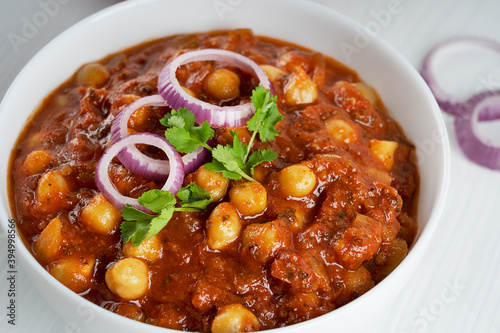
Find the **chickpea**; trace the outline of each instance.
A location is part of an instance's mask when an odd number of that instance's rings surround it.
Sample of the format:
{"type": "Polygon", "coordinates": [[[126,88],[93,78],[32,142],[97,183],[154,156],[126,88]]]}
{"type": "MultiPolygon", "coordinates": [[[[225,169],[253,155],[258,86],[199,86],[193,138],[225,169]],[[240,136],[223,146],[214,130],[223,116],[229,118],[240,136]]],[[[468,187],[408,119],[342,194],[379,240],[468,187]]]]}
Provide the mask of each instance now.
{"type": "Polygon", "coordinates": [[[49,273],[66,286],[77,293],[83,292],[89,288],[93,274],[95,263],[95,258],[78,257],[72,256],[52,263],[49,267],[49,273]]]}
{"type": "Polygon", "coordinates": [[[377,97],[376,93],[373,88],[367,85],[366,83],[362,82],[356,82],[358,83],[354,83],[354,85],[358,90],[370,103],[370,104],[375,105],[376,103],[377,97]]]}
{"type": "Polygon", "coordinates": [[[275,220],[270,222],[249,224],[243,231],[241,243],[244,248],[244,252],[251,254],[253,258],[262,263],[266,263],[275,257],[281,250],[289,248],[292,242],[292,235],[290,230],[286,223],[280,220],[275,220]]]}
{"type": "Polygon", "coordinates": [[[144,259],[153,262],[162,257],[163,251],[162,243],[158,235],[155,235],[150,238],[146,238],[139,246],[133,247],[132,242],[128,242],[123,245],[122,252],[125,256],[144,259]]]}
{"type": "Polygon", "coordinates": [[[406,256],[408,252],[408,247],[407,242],[400,238],[396,238],[388,244],[384,244],[379,251],[375,257],[375,263],[379,268],[374,276],[374,277],[378,282],[390,274],[403,260],[406,256]]]}
{"type": "Polygon", "coordinates": [[[128,300],[137,299],[143,296],[147,292],[149,285],[149,270],[147,265],[139,259],[133,258],[125,258],[120,260],[107,269],[105,276],[106,284],[113,294],[128,300]]]}
{"type": "Polygon", "coordinates": [[[281,188],[285,195],[296,197],[302,197],[306,196],[312,192],[315,188],[317,183],[316,177],[313,171],[308,167],[304,165],[296,164],[287,167],[278,172],[278,181],[281,188]]]}
{"type": "Polygon", "coordinates": [[[81,213],[80,218],[81,223],[90,231],[106,235],[112,233],[121,221],[121,211],[116,208],[100,193],[97,193],[91,200],[81,213]]]}
{"type": "Polygon", "coordinates": [[[136,131],[140,130],[140,128],[145,126],[149,123],[150,119],[150,109],[147,107],[142,107],[133,112],[134,113],[130,116],[128,124],[129,130],[136,130],[136,131]]]}
{"type": "Polygon", "coordinates": [[[362,264],[357,270],[353,271],[345,271],[343,276],[344,284],[344,288],[338,298],[337,302],[344,304],[351,301],[360,295],[364,294],[366,292],[374,286],[374,282],[370,273],[362,264]]]}
{"type": "Polygon", "coordinates": [[[308,75],[301,67],[297,67],[296,71],[289,77],[287,82],[284,88],[284,92],[285,100],[288,105],[293,105],[308,104],[313,103],[317,100],[318,96],[317,88],[315,83],[311,79],[308,75]]]}
{"type": "Polygon", "coordinates": [[[356,131],[352,125],[346,120],[341,118],[331,118],[326,121],[326,127],[331,136],[336,140],[340,142],[349,143],[356,141],[357,135],[356,131]]]}
{"type": "Polygon", "coordinates": [[[203,188],[209,192],[211,196],[214,201],[218,201],[225,197],[229,183],[229,179],[225,177],[220,173],[215,172],[206,170],[203,166],[197,170],[194,181],[199,186],[203,188]]]}
{"type": "Polygon", "coordinates": [[[34,252],[43,262],[47,263],[53,261],[59,252],[62,243],[61,222],[58,218],[54,218],[44,229],[40,235],[39,235],[34,244],[34,252]]]}
{"type": "Polygon", "coordinates": [[[373,178],[377,182],[379,182],[383,184],[390,185],[392,182],[392,177],[388,172],[384,170],[380,170],[374,167],[370,167],[365,170],[365,174],[368,176],[373,178]]]}
{"type": "Polygon", "coordinates": [[[219,100],[227,100],[236,98],[240,96],[240,80],[237,74],[229,70],[225,69],[217,69],[209,74],[206,79],[205,88],[208,94],[215,98],[219,100]]]}
{"type": "Polygon", "coordinates": [[[109,112],[116,116],[118,113],[129,105],[136,101],[140,99],[140,96],[133,94],[121,94],[123,95],[118,95],[114,98],[113,99],[112,104],[109,112]]]}
{"type": "Polygon", "coordinates": [[[208,244],[211,249],[218,250],[222,249],[237,239],[242,228],[242,222],[236,210],[230,202],[222,202],[212,212],[207,221],[207,226],[208,244]]]}
{"type": "Polygon", "coordinates": [[[380,161],[388,172],[392,167],[394,162],[394,155],[396,150],[398,146],[398,143],[393,141],[379,140],[373,139],[370,143],[369,149],[372,154],[380,161]]]}
{"type": "Polygon", "coordinates": [[[37,201],[39,202],[41,210],[45,212],[54,212],[60,210],[61,206],[65,208],[68,204],[67,199],[71,196],[71,192],[69,188],[69,185],[64,176],[62,171],[57,170],[55,171],[48,171],[39,180],[37,188],[37,201]]]}
{"type": "Polygon", "coordinates": [[[259,182],[261,183],[265,182],[265,181],[268,176],[272,172],[271,169],[267,168],[265,165],[265,163],[264,163],[257,165],[254,169],[254,173],[253,178],[259,182]]]}
{"type": "Polygon", "coordinates": [[[211,330],[212,333],[226,333],[249,332],[260,330],[261,325],[257,317],[249,310],[244,307],[240,304],[232,304],[219,307],[216,315],[212,323],[211,330]]]}
{"type": "Polygon", "coordinates": [[[196,94],[190,89],[186,87],[182,87],[183,90],[191,96],[195,98],[197,98],[196,94]]]}
{"type": "Polygon", "coordinates": [[[273,83],[284,77],[287,73],[283,70],[277,67],[270,65],[260,65],[261,69],[265,72],[268,77],[273,83]]]}
{"type": "Polygon", "coordinates": [[[47,170],[53,161],[53,158],[51,154],[43,150],[36,150],[28,154],[23,162],[22,167],[23,171],[28,175],[32,175],[36,174],[41,173],[47,170]]]}
{"type": "Polygon", "coordinates": [[[99,63],[90,63],[83,66],[78,72],[76,76],[76,81],[78,85],[88,85],[96,87],[101,87],[105,85],[108,80],[110,76],[108,71],[105,66],[99,63]]]}
{"type": "Polygon", "coordinates": [[[247,216],[251,216],[256,215],[262,213],[266,209],[267,203],[267,192],[263,185],[259,183],[255,182],[245,182],[235,186],[230,189],[229,194],[229,200],[233,205],[242,215],[247,216]]]}

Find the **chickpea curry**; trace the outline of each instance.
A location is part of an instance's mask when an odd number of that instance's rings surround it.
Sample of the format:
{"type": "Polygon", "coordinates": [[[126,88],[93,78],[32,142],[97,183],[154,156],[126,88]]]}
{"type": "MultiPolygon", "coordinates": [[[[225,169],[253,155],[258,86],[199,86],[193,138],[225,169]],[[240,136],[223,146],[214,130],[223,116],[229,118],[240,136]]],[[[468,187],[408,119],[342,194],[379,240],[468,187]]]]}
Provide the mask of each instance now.
{"type": "MultiPolygon", "coordinates": [[[[360,80],[354,71],[321,54],[289,43],[255,35],[249,30],[237,30],[173,36],[145,43],[86,65],[50,95],[29,122],[12,151],[9,186],[11,209],[23,239],[37,260],[62,284],[99,306],[129,318],[150,324],[179,330],[209,332],[244,332],[270,329],[304,321],[332,311],[362,295],[387,276],[405,257],[417,231],[416,210],[418,191],[418,175],[414,147],[384,107],[375,90],[360,80]],[[172,60],[191,50],[218,49],[233,51],[255,62],[270,80],[280,116],[276,121],[274,140],[256,139],[245,125],[234,128],[215,126],[213,142],[223,147],[237,139],[253,151],[264,150],[276,154],[253,167],[250,179],[234,179],[209,167],[210,159],[184,175],[181,186],[194,184],[208,193],[210,200],[204,209],[174,211],[165,226],[135,245],[121,237],[120,225],[124,223],[123,213],[96,184],[96,166],[110,144],[112,123],[124,108],[142,98],[158,94],[159,73],[172,60]]],[[[174,74],[183,90],[196,99],[222,108],[249,103],[260,80],[247,70],[223,61],[193,61],[179,67],[174,74]]],[[[139,176],[123,165],[119,158],[112,158],[106,172],[115,189],[124,196],[138,198],[146,192],[162,188],[164,182],[139,176]]],[[[172,109],[167,106],[151,105],[137,108],[126,124],[127,132],[165,134],[165,128],[160,122],[172,109]]],[[[165,153],[155,148],[138,145],[139,151],[155,159],[166,159],[165,153]]]]}

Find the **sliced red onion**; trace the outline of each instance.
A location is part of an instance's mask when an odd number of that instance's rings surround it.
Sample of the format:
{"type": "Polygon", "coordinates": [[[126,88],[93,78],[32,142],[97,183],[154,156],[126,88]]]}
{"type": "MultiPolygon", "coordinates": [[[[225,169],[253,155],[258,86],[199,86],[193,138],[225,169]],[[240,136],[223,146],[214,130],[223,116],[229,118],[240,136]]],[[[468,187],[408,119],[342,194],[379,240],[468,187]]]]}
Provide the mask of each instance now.
{"type": "MultiPolygon", "coordinates": [[[[109,165],[113,158],[126,148],[138,144],[145,144],[154,146],[164,151],[168,158],[168,161],[162,161],[164,166],[169,165],[170,173],[162,189],[170,192],[176,194],[181,187],[184,179],[184,166],[180,155],[173,146],[160,136],[152,133],[137,133],[125,137],[117,141],[109,147],[107,149],[97,164],[95,177],[97,186],[107,200],[111,202],[115,207],[121,210],[127,203],[140,210],[147,211],[136,199],[122,195],[116,188],[109,178],[108,169],[109,165]]],[[[140,158],[130,162],[136,164],[133,169],[150,168],[149,163],[144,159],[145,155],[141,154],[140,158]]]]}
{"type": "Polygon", "coordinates": [[[453,115],[459,115],[459,112],[463,112],[466,110],[460,107],[464,102],[464,100],[450,95],[443,90],[438,84],[432,71],[432,63],[438,54],[458,45],[463,45],[470,44],[490,49],[500,53],[500,43],[489,39],[477,37],[461,37],[440,44],[429,52],[429,53],[424,59],[423,66],[421,70],[421,75],[428,85],[442,110],[453,115]]]}
{"type": "Polygon", "coordinates": [[[460,116],[455,117],[455,129],[458,142],[465,155],[470,159],[478,164],[491,169],[500,170],[500,147],[491,145],[484,142],[477,136],[474,129],[478,121],[483,120],[493,120],[500,119],[500,90],[493,92],[485,92],[474,96],[465,103],[459,105],[460,116]]]}
{"type": "MultiPolygon", "coordinates": [[[[152,180],[164,181],[168,178],[170,170],[169,166],[164,160],[151,158],[139,151],[135,145],[131,145],[126,147],[121,151],[117,155],[122,164],[133,173],[141,177],[152,180]],[[147,168],[143,167],[143,164],[147,164],[147,168]]],[[[131,116],[137,109],[149,106],[168,106],[160,95],[151,95],[153,96],[144,97],[132,103],[121,110],[114,120],[111,129],[111,137],[110,139],[112,144],[129,135],[128,132],[128,123],[131,116]]],[[[195,170],[206,161],[210,155],[210,151],[203,147],[199,147],[195,152],[183,155],[182,158],[184,164],[185,172],[189,173],[195,170]]],[[[211,141],[207,144],[211,145],[211,141]]]]}
{"type": "Polygon", "coordinates": [[[176,72],[179,67],[185,64],[197,61],[216,61],[228,63],[256,75],[262,85],[274,94],[274,90],[268,77],[258,64],[246,57],[237,53],[231,51],[216,49],[202,49],[204,50],[193,51],[182,54],[171,61],[160,73],[158,81],[158,90],[160,94],[173,109],[177,109],[181,107],[185,107],[191,110],[195,114],[197,122],[201,123],[206,120],[212,127],[238,127],[245,126],[248,121],[256,111],[252,103],[247,103],[240,105],[223,107],[204,102],[190,95],[182,88],[177,79],[176,72]]]}
{"type": "MultiPolygon", "coordinates": [[[[155,159],[145,155],[137,149],[136,145],[130,145],[118,153],[118,158],[124,166],[135,174],[146,179],[163,181],[167,179],[170,171],[169,166],[163,160],[155,159]],[[141,161],[148,164],[149,168],[135,168],[136,161],[141,161]]],[[[128,123],[131,116],[137,109],[149,106],[168,106],[160,95],[152,95],[135,101],[120,111],[114,120],[111,129],[111,137],[110,139],[112,144],[129,135],[128,130],[128,123]]]]}

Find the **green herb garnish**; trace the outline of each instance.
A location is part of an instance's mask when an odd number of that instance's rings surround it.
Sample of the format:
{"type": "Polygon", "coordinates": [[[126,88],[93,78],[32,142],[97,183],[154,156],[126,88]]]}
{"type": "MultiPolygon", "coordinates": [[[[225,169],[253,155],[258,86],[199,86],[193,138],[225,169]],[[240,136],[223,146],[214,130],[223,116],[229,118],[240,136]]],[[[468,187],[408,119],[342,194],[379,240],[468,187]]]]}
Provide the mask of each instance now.
{"type": "Polygon", "coordinates": [[[151,190],[146,192],[137,199],[139,203],[156,214],[149,214],[135,208],[128,204],[121,210],[124,221],[121,225],[121,237],[126,242],[132,240],[132,246],[139,246],[147,237],[150,238],[155,235],[166,226],[172,217],[175,211],[192,212],[198,212],[204,210],[212,200],[209,192],[194,183],[190,184],[180,189],[176,198],[171,192],[162,190],[151,190]],[[175,207],[177,203],[181,207],[175,207]]]}
{"type": "MultiPolygon", "coordinates": [[[[246,179],[253,182],[254,167],[263,162],[274,160],[278,155],[270,149],[256,150],[250,153],[257,134],[262,142],[273,141],[279,132],[273,127],[283,119],[278,110],[276,103],[276,97],[272,96],[269,90],[260,85],[252,92],[251,100],[256,110],[255,114],[247,123],[247,128],[253,133],[248,144],[243,143],[234,131],[230,132],[233,138],[232,145],[218,145],[212,149],[206,142],[214,137],[214,131],[206,120],[200,125],[196,125],[194,115],[188,108],[181,108],[166,115],[160,120],[161,124],[169,128],[165,132],[166,139],[181,153],[193,153],[200,145],[211,151],[213,160],[204,166],[208,170],[222,173],[224,177],[234,180],[246,179]]],[[[204,210],[212,200],[208,191],[192,183],[179,190],[176,197],[168,191],[154,190],[146,192],[138,199],[139,203],[156,214],[147,214],[129,205],[122,209],[122,215],[125,221],[121,225],[122,239],[126,242],[132,240],[133,246],[139,246],[146,237],[150,238],[159,232],[171,219],[175,211],[189,211],[194,212],[204,210]]]]}

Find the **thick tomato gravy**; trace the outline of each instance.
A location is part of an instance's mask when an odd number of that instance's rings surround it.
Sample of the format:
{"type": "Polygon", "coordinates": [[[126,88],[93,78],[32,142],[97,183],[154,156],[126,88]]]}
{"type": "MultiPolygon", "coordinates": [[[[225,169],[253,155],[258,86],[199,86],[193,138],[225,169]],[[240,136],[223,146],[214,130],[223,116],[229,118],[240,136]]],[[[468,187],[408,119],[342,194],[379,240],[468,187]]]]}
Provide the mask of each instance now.
{"type": "MultiPolygon", "coordinates": [[[[254,35],[248,29],[175,36],[143,44],[113,55],[93,64],[98,69],[90,74],[83,68],[49,96],[27,125],[13,150],[11,160],[10,199],[12,211],[23,239],[39,262],[66,286],[102,307],[133,319],[175,329],[206,332],[219,330],[225,323],[220,317],[215,328],[214,320],[223,310],[249,316],[251,320],[242,320],[240,330],[270,329],[299,322],[327,313],[359,297],[388,275],[405,257],[417,231],[416,212],[418,176],[413,145],[386,111],[375,91],[361,82],[356,73],[324,55],[284,42],[254,35]],[[256,147],[273,149],[280,157],[255,169],[255,178],[264,186],[267,197],[264,211],[254,215],[242,214],[235,203],[242,226],[241,235],[220,249],[210,248],[207,221],[216,206],[231,201],[228,193],[241,183],[231,181],[218,199],[204,213],[178,213],[158,235],[156,245],[144,253],[126,254],[118,226],[102,233],[81,222],[82,211],[98,193],[94,176],[96,164],[108,145],[111,122],[123,107],[139,98],[157,93],[157,80],[160,70],[178,53],[200,48],[223,48],[243,54],[260,65],[272,65],[267,70],[278,97],[277,103],[284,120],[277,125],[279,136],[270,143],[257,142],[256,147]],[[139,298],[125,299],[111,291],[105,279],[106,272],[116,261],[134,255],[148,266],[147,291],[139,298]],[[279,171],[291,165],[305,166],[317,177],[313,190],[302,196],[291,195],[279,171]],[[289,92],[305,79],[317,93],[315,98],[303,100],[289,92]]],[[[203,62],[185,65],[176,72],[180,82],[199,98],[216,104],[229,105],[246,102],[257,83],[255,77],[222,63],[203,62]],[[217,68],[226,68],[237,74],[241,81],[239,97],[220,101],[205,92],[206,77],[217,68]]],[[[109,170],[110,178],[123,194],[134,197],[162,185],[133,175],[115,159],[109,170]]],[[[129,122],[130,131],[161,133],[165,129],[157,122],[169,109],[150,106],[136,113],[129,122]]],[[[216,129],[217,142],[224,143],[230,139],[229,129],[216,129]]],[[[186,176],[185,183],[193,181],[205,186],[199,170],[186,176]]],[[[237,129],[239,136],[245,141],[249,135],[247,129],[237,129]]]]}

